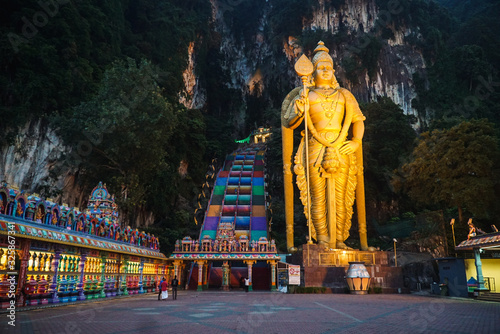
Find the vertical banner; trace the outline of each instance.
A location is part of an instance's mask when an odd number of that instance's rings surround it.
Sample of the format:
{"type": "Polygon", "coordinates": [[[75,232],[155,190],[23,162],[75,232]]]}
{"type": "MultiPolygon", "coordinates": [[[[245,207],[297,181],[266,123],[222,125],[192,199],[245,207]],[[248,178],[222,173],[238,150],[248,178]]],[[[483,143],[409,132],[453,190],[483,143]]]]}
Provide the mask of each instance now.
{"type": "Polygon", "coordinates": [[[289,265],[288,271],[289,273],[289,280],[288,284],[291,285],[300,285],[300,265],[289,265]]]}

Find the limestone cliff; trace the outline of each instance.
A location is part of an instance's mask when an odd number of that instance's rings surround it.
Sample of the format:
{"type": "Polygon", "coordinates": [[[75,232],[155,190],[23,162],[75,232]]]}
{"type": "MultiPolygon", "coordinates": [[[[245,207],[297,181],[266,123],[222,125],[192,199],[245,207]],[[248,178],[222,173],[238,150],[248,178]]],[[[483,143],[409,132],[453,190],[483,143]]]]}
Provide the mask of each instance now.
{"type": "MultiPolygon", "coordinates": [[[[405,43],[405,37],[412,34],[418,36],[418,32],[405,27],[403,20],[394,21],[398,14],[398,1],[388,2],[388,8],[378,8],[376,0],[347,0],[343,1],[323,0],[311,1],[313,7],[307,17],[302,18],[301,34],[282,36],[277,34],[276,28],[273,24],[276,1],[224,0],[210,0],[212,11],[211,34],[215,36],[210,43],[215,44],[221,59],[217,62],[218,70],[228,73],[228,80],[222,84],[240,93],[242,104],[234,113],[234,126],[239,130],[244,129],[247,116],[252,110],[247,109],[247,102],[250,96],[262,97],[270,105],[276,106],[290,88],[299,85],[299,79],[292,68],[296,60],[304,51],[310,55],[311,47],[303,48],[307,41],[305,37],[310,36],[309,44],[317,42],[316,36],[328,37],[325,41],[335,62],[337,77],[343,86],[351,90],[360,102],[374,101],[378,96],[388,96],[408,114],[419,116],[411,103],[416,94],[412,76],[417,71],[425,76],[425,65],[422,54],[418,49],[405,43]],[[373,47],[375,39],[379,43],[375,49],[374,70],[370,71],[361,63],[365,51],[373,47]],[[244,4],[248,6],[261,6],[254,11],[259,14],[249,17],[237,9],[244,4]]],[[[49,177],[49,171],[61,154],[68,151],[62,142],[48,126],[41,121],[33,120],[24,126],[14,145],[0,149],[0,174],[8,183],[30,192],[45,192],[51,195],[59,193],[60,200],[79,206],[87,195],[77,185],[78,171],[61,173],[55,184],[49,177]]],[[[209,61],[198,56],[196,50],[209,41],[199,36],[185,51],[188,55],[188,64],[183,73],[185,91],[179,93],[179,101],[188,108],[199,109],[207,108],[207,90],[197,71],[197,67],[200,63],[209,61]]],[[[143,220],[152,221],[153,217],[149,216],[143,220]]]]}
{"type": "Polygon", "coordinates": [[[49,186],[49,169],[56,161],[60,156],[63,145],[61,141],[51,129],[45,124],[41,120],[28,122],[17,137],[14,145],[2,148],[0,158],[0,174],[5,181],[20,188],[29,192],[39,191],[43,186],[49,186]]]}
{"type": "Polygon", "coordinates": [[[50,197],[57,202],[65,203],[74,206],[80,207],[88,195],[83,192],[77,184],[75,175],[75,171],[71,171],[67,168],[60,169],[57,163],[64,153],[69,153],[69,149],[49,126],[43,120],[34,120],[27,123],[17,136],[14,144],[0,149],[0,178],[9,184],[29,193],[38,193],[44,197],[50,197]],[[55,166],[58,171],[57,175],[50,175],[55,166]]]}
{"type": "MultiPolygon", "coordinates": [[[[379,8],[374,0],[347,0],[342,4],[332,5],[333,1],[319,0],[313,9],[311,18],[304,18],[302,28],[303,36],[289,36],[277,50],[274,44],[273,33],[269,16],[272,11],[273,1],[266,1],[263,5],[253,31],[246,31],[245,36],[252,35],[250,40],[235,34],[228,22],[232,22],[233,27],[237,21],[247,18],[234,17],[236,10],[244,1],[211,0],[213,11],[214,30],[220,35],[220,52],[225,59],[221,64],[221,70],[227,70],[230,75],[230,80],[226,85],[241,90],[242,100],[246,101],[248,95],[255,94],[255,86],[260,90],[256,94],[262,94],[272,85],[276,85],[276,75],[294,85],[298,85],[299,81],[293,70],[293,64],[303,51],[308,53],[312,50],[302,50],[300,38],[304,39],[304,32],[311,34],[322,32],[338,38],[340,43],[327,45],[335,62],[337,77],[342,84],[353,92],[360,102],[368,102],[376,100],[377,96],[388,96],[408,114],[419,116],[411,101],[417,96],[411,76],[417,71],[425,76],[425,64],[421,51],[405,43],[405,36],[416,33],[403,25],[397,25],[393,22],[399,13],[398,2],[389,2],[388,8],[379,8]],[[379,43],[376,56],[375,71],[369,73],[359,62],[365,50],[373,46],[374,40],[379,43]],[[358,68],[346,74],[349,69],[345,63],[358,68]],[[380,38],[384,34],[389,34],[389,38],[380,38]]],[[[199,95],[200,91],[192,92],[192,96],[199,95]]]]}

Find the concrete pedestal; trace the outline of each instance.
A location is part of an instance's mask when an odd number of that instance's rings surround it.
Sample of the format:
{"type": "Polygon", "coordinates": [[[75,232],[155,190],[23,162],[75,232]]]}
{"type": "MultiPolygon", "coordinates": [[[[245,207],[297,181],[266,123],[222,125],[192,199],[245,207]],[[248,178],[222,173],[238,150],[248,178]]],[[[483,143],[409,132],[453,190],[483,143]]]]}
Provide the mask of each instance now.
{"type": "Polygon", "coordinates": [[[305,244],[300,247],[298,252],[287,258],[288,263],[301,265],[301,285],[307,287],[325,287],[334,293],[343,293],[348,291],[348,286],[345,278],[350,261],[364,261],[366,267],[371,278],[371,288],[376,289],[383,293],[395,293],[402,292],[409,293],[409,289],[404,288],[402,268],[389,266],[389,252],[377,251],[343,250],[339,249],[331,250],[326,250],[318,245],[314,244],[305,244]]]}

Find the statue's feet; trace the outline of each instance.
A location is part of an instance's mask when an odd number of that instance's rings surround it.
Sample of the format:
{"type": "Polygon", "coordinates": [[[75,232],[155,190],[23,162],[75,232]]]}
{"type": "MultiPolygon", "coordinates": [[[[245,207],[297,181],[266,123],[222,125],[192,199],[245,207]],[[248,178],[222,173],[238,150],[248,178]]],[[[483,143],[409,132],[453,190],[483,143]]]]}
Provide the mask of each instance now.
{"type": "Polygon", "coordinates": [[[374,247],[368,246],[364,247],[361,247],[361,250],[364,251],[374,251],[378,250],[374,247]]]}
{"type": "Polygon", "coordinates": [[[353,249],[351,248],[344,244],[346,243],[339,241],[337,241],[336,246],[337,249],[353,249]]]}
{"type": "Polygon", "coordinates": [[[330,248],[329,243],[325,241],[318,241],[318,245],[322,248],[326,250],[330,248]]]}

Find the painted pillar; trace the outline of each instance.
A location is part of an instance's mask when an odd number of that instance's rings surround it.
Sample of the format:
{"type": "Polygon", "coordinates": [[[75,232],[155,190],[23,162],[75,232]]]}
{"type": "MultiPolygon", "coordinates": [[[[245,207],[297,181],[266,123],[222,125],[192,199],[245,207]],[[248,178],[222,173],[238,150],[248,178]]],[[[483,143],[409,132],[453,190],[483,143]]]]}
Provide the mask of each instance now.
{"type": "Polygon", "coordinates": [[[153,292],[156,292],[158,288],[159,278],[159,264],[155,263],[155,276],[153,288],[153,292]]]}
{"type": "Polygon", "coordinates": [[[179,282],[186,282],[185,289],[187,290],[188,279],[186,271],[187,263],[181,262],[181,263],[179,266],[179,277],[178,275],[179,282]]]}
{"type": "MultiPolygon", "coordinates": [[[[14,202],[14,206],[12,208],[11,212],[12,216],[16,217],[16,214],[18,201],[17,198],[14,202]]],[[[19,217],[22,218],[24,217],[19,217]]]]}
{"type": "Polygon", "coordinates": [[[121,271],[121,284],[122,290],[120,291],[120,295],[129,295],[127,288],[127,281],[126,283],[127,273],[128,263],[129,257],[125,255],[122,255],[122,261],[121,266],[122,264],[121,271]]]}
{"type": "Polygon", "coordinates": [[[173,262],[174,270],[174,276],[177,276],[177,278],[179,282],[179,287],[182,287],[183,277],[181,277],[183,272],[183,261],[178,260],[174,260],[173,262]]]}
{"type": "Polygon", "coordinates": [[[107,255],[105,252],[101,252],[101,260],[100,269],[101,275],[100,279],[99,288],[100,291],[99,296],[100,298],[104,298],[106,297],[105,288],[105,276],[107,259],[107,255]]]}
{"type": "Polygon", "coordinates": [[[277,291],[276,284],[276,261],[274,260],[272,260],[267,262],[271,264],[271,291],[277,291]]]}
{"type": "Polygon", "coordinates": [[[249,286],[248,291],[253,291],[253,285],[252,272],[252,268],[253,264],[257,261],[253,260],[248,260],[250,261],[245,261],[247,264],[248,272],[249,286]]]}
{"type": "Polygon", "coordinates": [[[82,250],[81,252],[81,256],[79,264],[79,268],[80,276],[79,282],[77,285],[77,291],[79,292],[78,299],[79,300],[85,300],[86,298],[84,292],[83,285],[84,285],[83,281],[84,277],[85,266],[87,254],[86,252],[82,250]]]}
{"type": "MultiPolygon", "coordinates": [[[[27,269],[29,261],[30,255],[29,251],[31,244],[31,239],[20,239],[20,248],[21,254],[20,258],[21,258],[20,268],[17,285],[17,291],[19,298],[17,302],[17,306],[24,306],[25,302],[25,297],[23,291],[25,283],[27,279],[27,269]]],[[[15,240],[10,238],[9,238],[11,240],[15,240]]]]}
{"type": "Polygon", "coordinates": [[[224,261],[222,267],[222,287],[223,291],[229,291],[230,289],[230,267],[228,261],[224,261]]]}
{"type": "Polygon", "coordinates": [[[121,295],[122,294],[121,287],[121,274],[120,276],[121,271],[121,267],[122,259],[121,261],[122,256],[120,255],[117,260],[116,265],[116,275],[117,287],[117,295],[121,295]]]}
{"type": "Polygon", "coordinates": [[[207,261],[207,263],[204,267],[203,276],[203,287],[204,289],[208,289],[208,278],[210,265],[207,261]]]}
{"type": "Polygon", "coordinates": [[[475,261],[477,276],[478,285],[478,289],[476,290],[487,290],[484,285],[484,279],[482,271],[482,264],[480,256],[480,249],[478,248],[476,249],[474,249],[475,261]]]}
{"type": "Polygon", "coordinates": [[[203,290],[202,285],[203,287],[203,277],[204,261],[197,261],[198,267],[198,282],[197,291],[201,291],[203,290]]]}
{"type": "Polygon", "coordinates": [[[162,281],[161,280],[164,276],[164,270],[165,266],[164,264],[160,262],[159,266],[158,277],[158,281],[162,281]]]}
{"type": "Polygon", "coordinates": [[[139,292],[140,294],[144,293],[143,284],[143,274],[144,268],[145,258],[141,258],[140,260],[139,275],[140,273],[139,282],[139,292]]]}
{"type": "Polygon", "coordinates": [[[179,269],[180,265],[181,267],[182,261],[176,260],[173,261],[174,269],[174,276],[178,276],[177,277],[179,280],[180,282],[179,269]]]}
{"type": "Polygon", "coordinates": [[[161,263],[157,265],[157,279],[156,283],[158,290],[158,292],[161,291],[159,283],[163,277],[163,273],[162,275],[163,270],[163,266],[161,263]]]}
{"type": "Polygon", "coordinates": [[[170,284],[172,277],[170,277],[171,274],[171,270],[169,270],[169,267],[166,263],[164,267],[165,268],[164,271],[165,272],[164,276],[167,282],[168,282],[168,283],[170,289],[170,284]]]}
{"type": "Polygon", "coordinates": [[[58,303],[59,299],[57,293],[57,282],[58,274],[59,262],[61,255],[61,250],[59,249],[55,249],[54,253],[54,257],[52,262],[51,265],[51,271],[54,273],[51,284],[50,284],[48,292],[53,294],[50,303],[58,303]]]}

